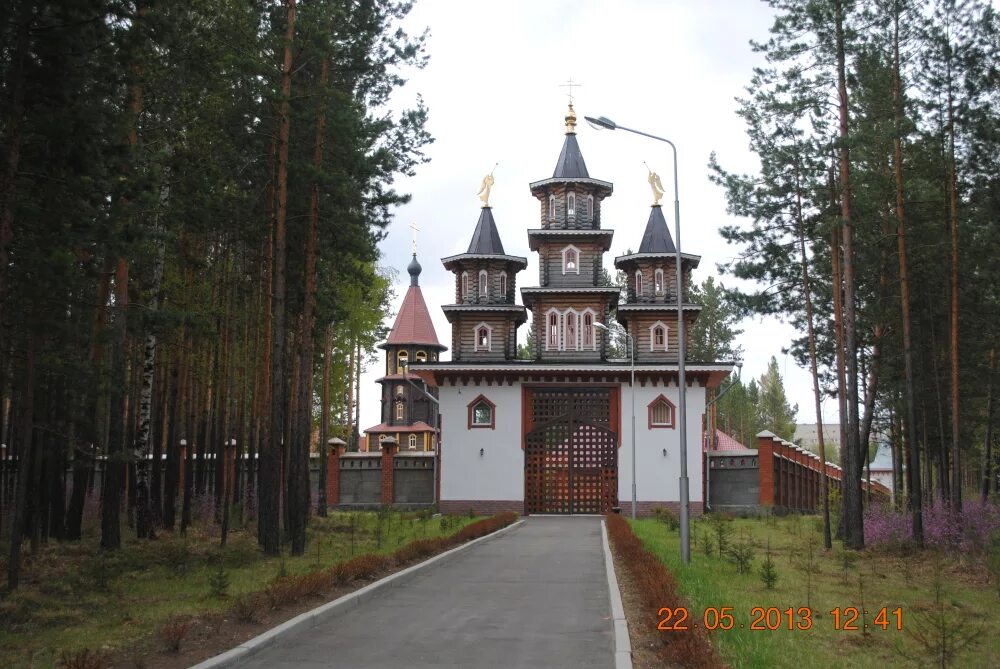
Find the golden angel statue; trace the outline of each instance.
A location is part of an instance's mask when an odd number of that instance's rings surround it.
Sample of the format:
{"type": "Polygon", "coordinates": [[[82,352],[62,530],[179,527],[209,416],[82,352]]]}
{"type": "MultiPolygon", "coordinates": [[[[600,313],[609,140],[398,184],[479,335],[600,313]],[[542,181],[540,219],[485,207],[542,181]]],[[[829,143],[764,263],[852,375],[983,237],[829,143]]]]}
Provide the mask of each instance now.
{"type": "Polygon", "coordinates": [[[659,205],[660,200],[665,192],[662,183],[658,174],[654,172],[649,168],[648,164],[644,163],[646,165],[648,173],[648,181],[653,192],[654,201],[653,204],[655,206],[659,205]]]}
{"type": "MultiPolygon", "coordinates": [[[[482,207],[489,207],[489,200],[491,189],[495,182],[492,170],[491,173],[487,174],[482,180],[478,196],[483,203],[482,207]]],[[[494,167],[494,172],[496,166],[498,163],[494,167]]]]}

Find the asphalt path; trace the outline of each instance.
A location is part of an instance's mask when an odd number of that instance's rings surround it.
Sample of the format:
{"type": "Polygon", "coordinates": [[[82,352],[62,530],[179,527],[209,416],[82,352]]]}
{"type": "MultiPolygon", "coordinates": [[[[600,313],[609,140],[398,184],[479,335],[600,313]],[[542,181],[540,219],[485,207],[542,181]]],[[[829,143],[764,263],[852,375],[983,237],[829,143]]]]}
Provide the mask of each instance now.
{"type": "Polygon", "coordinates": [[[599,517],[533,517],[513,530],[460,552],[453,558],[425,570],[403,586],[391,588],[347,613],[306,631],[283,638],[239,666],[256,668],[327,667],[358,669],[521,667],[609,668],[614,666],[612,623],[599,517]]]}

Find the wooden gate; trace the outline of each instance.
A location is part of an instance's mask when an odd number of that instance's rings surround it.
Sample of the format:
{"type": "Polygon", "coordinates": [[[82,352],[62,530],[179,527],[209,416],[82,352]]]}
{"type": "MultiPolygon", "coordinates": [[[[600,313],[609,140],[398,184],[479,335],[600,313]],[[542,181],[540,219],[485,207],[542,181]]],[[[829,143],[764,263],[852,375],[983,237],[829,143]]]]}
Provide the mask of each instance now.
{"type": "Polygon", "coordinates": [[[585,513],[601,514],[609,512],[618,503],[617,486],[618,434],[610,427],[615,424],[617,392],[610,388],[528,388],[526,407],[530,412],[525,422],[531,428],[525,435],[525,490],[526,512],[562,514],[585,513]]]}

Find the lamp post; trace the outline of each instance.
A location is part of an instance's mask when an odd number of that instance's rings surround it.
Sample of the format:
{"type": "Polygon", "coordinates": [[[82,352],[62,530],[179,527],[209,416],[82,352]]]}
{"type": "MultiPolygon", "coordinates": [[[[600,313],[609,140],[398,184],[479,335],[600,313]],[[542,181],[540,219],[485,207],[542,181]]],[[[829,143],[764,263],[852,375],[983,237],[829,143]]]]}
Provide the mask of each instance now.
{"type": "Polygon", "coordinates": [[[678,364],[680,451],[681,466],[679,483],[680,503],[680,536],[682,561],[686,564],[690,562],[689,509],[689,486],[687,460],[686,380],[685,363],[686,352],[685,329],[683,314],[683,288],[678,179],[677,150],[673,142],[665,138],[619,125],[605,117],[586,117],[584,118],[594,127],[598,129],[622,130],[666,143],[671,147],[673,156],[676,275],[676,294],[678,325],[678,364]]]}
{"type": "MultiPolygon", "coordinates": [[[[631,418],[631,477],[632,481],[631,490],[631,518],[636,519],[637,494],[636,475],[636,448],[635,411],[635,393],[634,389],[635,377],[635,363],[634,359],[635,347],[634,338],[628,332],[624,332],[629,345],[630,357],[630,369],[631,375],[630,384],[631,418]]],[[[610,333],[611,331],[609,327],[603,323],[595,322],[595,326],[610,333]]]]}

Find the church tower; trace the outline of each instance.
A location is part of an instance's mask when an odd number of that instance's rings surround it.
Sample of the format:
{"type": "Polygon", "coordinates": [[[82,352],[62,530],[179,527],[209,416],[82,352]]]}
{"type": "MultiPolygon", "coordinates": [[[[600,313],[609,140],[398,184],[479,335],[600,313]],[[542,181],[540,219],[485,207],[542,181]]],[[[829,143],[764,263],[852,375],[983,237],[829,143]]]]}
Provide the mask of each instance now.
{"type": "Polygon", "coordinates": [[[431,318],[419,285],[419,276],[422,269],[415,252],[407,268],[410,278],[410,284],[387,341],[378,346],[386,351],[385,375],[377,381],[381,386],[381,424],[365,430],[369,435],[369,450],[378,450],[380,440],[390,436],[397,439],[400,450],[435,450],[437,442],[438,406],[426,396],[437,397],[437,389],[428,386],[418,375],[406,373],[410,364],[437,362],[440,353],[448,349],[439,343],[431,318]]]}
{"type": "Polygon", "coordinates": [[[452,326],[452,361],[509,361],[517,358],[516,328],[527,320],[525,307],[515,304],[516,274],[528,265],[524,257],[506,255],[487,199],[483,206],[469,246],[465,253],[443,258],[444,267],[455,275],[455,304],[443,305],[443,310],[452,326]]]}
{"type": "Polygon", "coordinates": [[[591,178],[589,174],[576,137],[576,115],[571,102],[565,120],[565,139],[552,177],[529,184],[531,193],[539,202],[540,228],[528,229],[529,248],[538,253],[539,271],[539,287],[521,288],[522,301],[533,313],[532,332],[535,344],[535,358],[540,361],[559,362],[596,362],[606,360],[607,348],[606,332],[597,328],[596,323],[607,323],[618,298],[619,289],[604,278],[603,255],[610,247],[614,231],[601,228],[601,203],[613,190],[611,183],[591,178]]]}
{"type": "MultiPolygon", "coordinates": [[[[617,257],[614,262],[616,268],[624,272],[627,280],[627,301],[617,307],[617,319],[633,338],[635,345],[635,361],[640,362],[676,363],[678,359],[677,321],[676,248],[663,215],[661,206],[657,203],[652,206],[638,252],[617,257]]],[[[698,305],[688,303],[686,299],[690,289],[691,271],[698,266],[701,257],[682,253],[683,305],[686,339],[690,339],[691,328],[701,309],[698,305]]]]}

